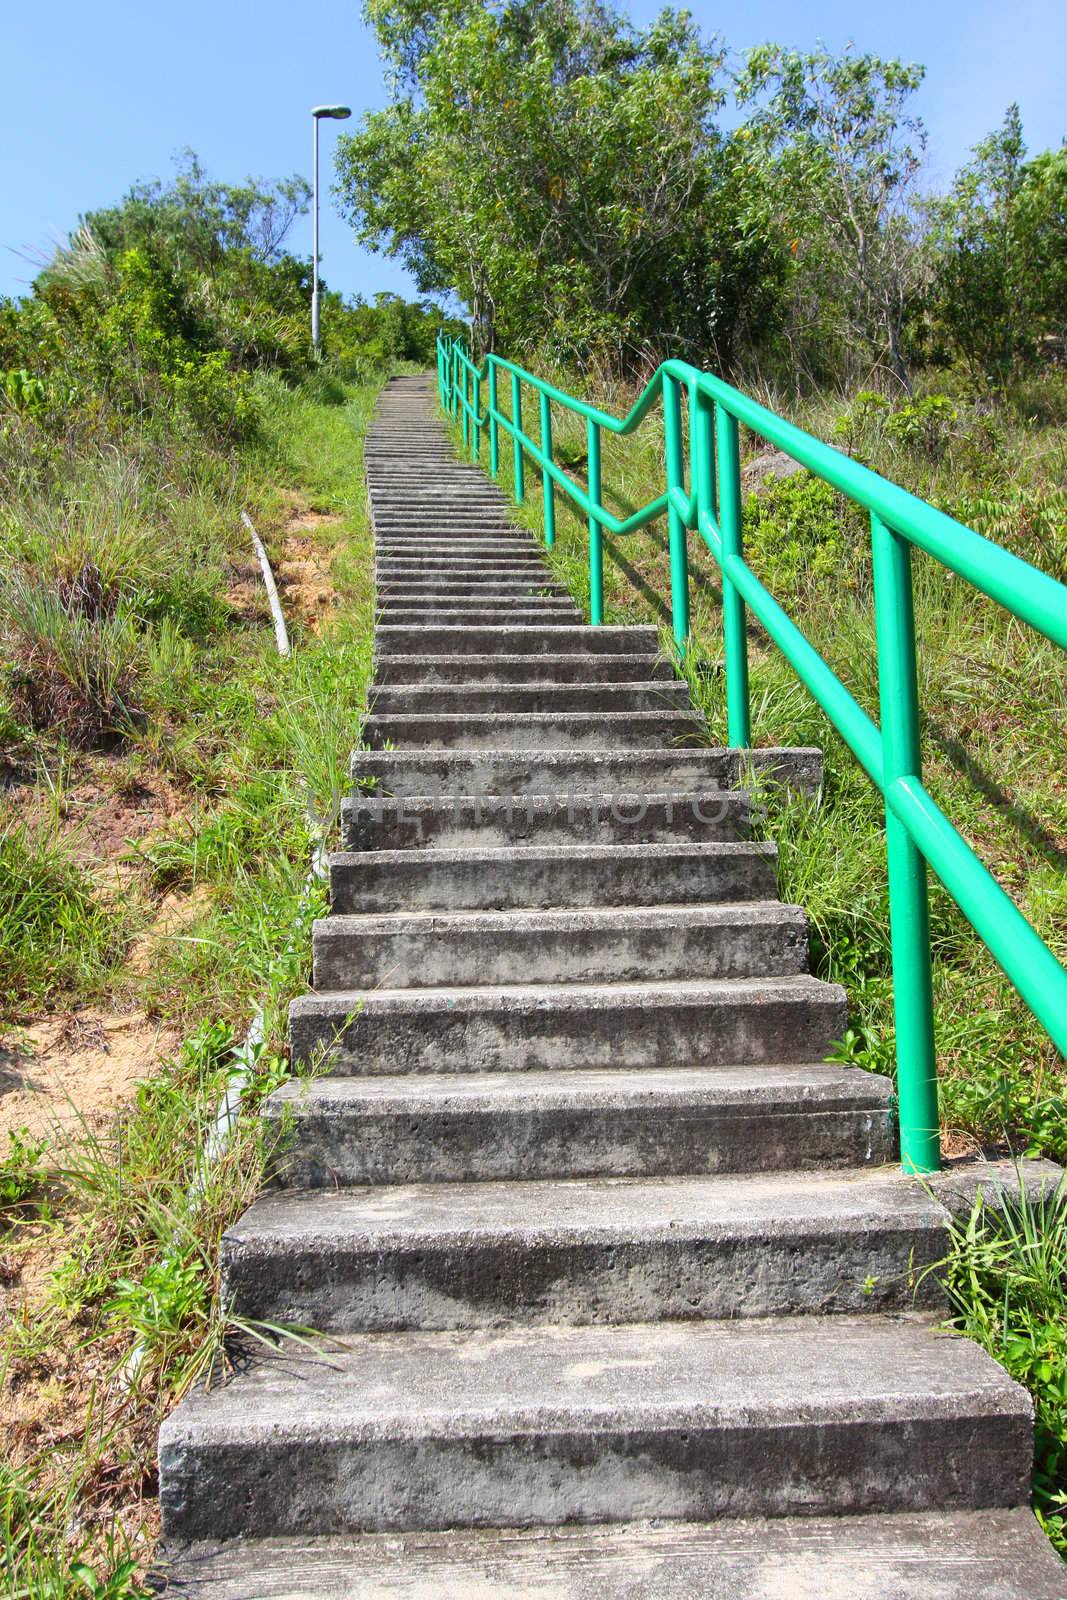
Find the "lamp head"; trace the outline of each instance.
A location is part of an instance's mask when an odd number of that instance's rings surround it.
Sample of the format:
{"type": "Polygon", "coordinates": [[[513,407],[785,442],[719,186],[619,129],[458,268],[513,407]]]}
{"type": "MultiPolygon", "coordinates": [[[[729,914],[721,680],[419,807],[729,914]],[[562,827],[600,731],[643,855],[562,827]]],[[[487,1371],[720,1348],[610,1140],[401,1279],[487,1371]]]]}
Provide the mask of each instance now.
{"type": "Polygon", "coordinates": [[[342,105],[324,105],[312,107],[312,116],[317,119],[326,118],[341,120],[351,117],[351,111],[349,107],[342,105]]]}

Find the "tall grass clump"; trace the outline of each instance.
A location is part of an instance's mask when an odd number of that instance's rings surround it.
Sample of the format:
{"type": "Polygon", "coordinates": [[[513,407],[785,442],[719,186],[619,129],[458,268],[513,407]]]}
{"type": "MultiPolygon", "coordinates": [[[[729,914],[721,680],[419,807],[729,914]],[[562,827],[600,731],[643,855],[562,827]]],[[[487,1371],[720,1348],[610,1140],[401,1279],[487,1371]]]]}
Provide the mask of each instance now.
{"type": "Polygon", "coordinates": [[[940,1269],[952,1309],[952,1325],[987,1349],[1036,1398],[1034,1500],[1039,1519],[1061,1555],[1067,1558],[1067,1190],[1062,1182],[1058,1188],[1030,1195],[1022,1184],[1017,1197],[977,1198],[968,1216],[952,1224],[950,1254],[940,1269]]]}
{"type": "Polygon", "coordinates": [[[52,826],[0,819],[0,1015],[30,1004],[53,1003],[72,994],[94,996],[122,959],[129,939],[129,925],[121,910],[103,900],[86,871],[73,860],[52,826]]]}

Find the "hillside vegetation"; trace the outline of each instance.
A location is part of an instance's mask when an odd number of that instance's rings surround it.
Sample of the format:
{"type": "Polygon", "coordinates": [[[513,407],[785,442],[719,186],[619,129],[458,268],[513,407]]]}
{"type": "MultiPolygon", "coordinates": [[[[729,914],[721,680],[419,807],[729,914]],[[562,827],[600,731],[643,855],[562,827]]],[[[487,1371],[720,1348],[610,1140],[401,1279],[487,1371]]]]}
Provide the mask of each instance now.
{"type": "Polygon", "coordinates": [[[289,997],[306,987],[311,916],[323,903],[322,884],[307,885],[314,844],[330,843],[366,693],[374,604],[360,442],[381,376],[398,365],[430,363],[441,314],[382,295],[370,306],[327,296],[323,318],[327,360],[312,360],[307,346],[308,265],[283,252],[284,231],[307,199],[303,184],[214,184],[190,156],[171,183],[138,184],[118,208],[89,214],[22,302],[0,305],[0,1031],[5,1093],[0,1102],[0,1410],[0,1587],[9,1595],[136,1594],[155,1530],[155,1434],[161,1417],[188,1383],[222,1359],[228,1319],[218,1297],[217,1239],[258,1188],[263,1158],[254,1112],[287,1071],[284,1018],[289,997]],[[294,648],[280,660],[242,510],[249,511],[272,553],[294,648]],[[239,1066],[251,1080],[227,1153],[211,1172],[199,1165],[219,1099],[239,1066]],[[258,1007],[263,1023],[252,1043],[235,1054],[258,1007]]]}
{"type": "MultiPolygon", "coordinates": [[[[323,299],[324,359],[307,350],[310,264],[285,250],[287,228],[308,202],[304,181],[216,183],[189,154],[170,181],[139,182],[118,206],[88,212],[21,302],[0,302],[0,1055],[0,1236],[3,1590],[14,1595],[134,1600],[155,1538],[154,1438],[160,1418],[198,1374],[224,1374],[228,1321],[217,1281],[217,1238],[261,1182],[257,1103],[287,1072],[284,1009],[307,981],[312,849],[331,833],[362,713],[374,616],[360,444],[379,383],[390,370],[433,367],[437,331],[463,332],[621,413],[668,354],[706,366],[1065,581],[1067,576],[1067,148],[1031,153],[1014,105],[941,194],[924,184],[925,132],[912,110],[919,65],[765,45],[741,60],[671,9],[643,31],[597,0],[367,0],[394,94],[340,143],[335,194],[361,240],[402,260],[424,296],[449,295],[470,312],[470,330],[424,301],[323,299]],[[277,569],[294,648],[280,659],[241,510],[251,513],[277,569]],[[251,1079],[226,1156],[206,1175],[199,1155],[236,1066],[251,1079]],[[263,1028],[241,1048],[257,1007],[263,1028]]],[[[1067,956],[1067,678],[1062,657],[932,565],[917,562],[925,758],[933,792],[1060,956],[1067,956]]],[[[755,633],[752,645],[755,737],[826,749],[825,790],[808,803],[769,794],[767,827],[782,849],[781,893],[809,909],[816,971],[847,985],[852,1018],[839,1058],[890,1073],[894,1052],[882,815],[878,799],[777,654],[755,633]]],[[[934,891],[933,926],[945,1150],[1067,1156],[1067,1069],[945,895],[934,891]]],[[[1030,1386],[1038,1405],[1036,1504],[1051,1535],[1067,1550],[1067,1211],[1051,1200],[1045,1214],[975,1215],[949,1267],[957,1321],[1030,1386]]],[[[868,533],[853,507],[745,441],[746,539],[753,565],[815,645],[872,712],[877,706],[868,533]]],[[[654,526],[608,548],[608,621],[663,621],[668,584],[665,530],[654,526]]],[[[717,741],[725,730],[715,565],[694,550],[694,647],[685,667],[717,741]]],[[[662,489],[663,448],[653,421],[636,440],[605,443],[604,480],[614,509],[629,512],[662,489]]],[[[582,600],[588,593],[585,525],[562,513],[553,564],[582,600]]],[[[558,459],[581,480],[586,438],[558,417],[558,459]]],[[[539,527],[539,494],[521,514],[539,527]]]]}

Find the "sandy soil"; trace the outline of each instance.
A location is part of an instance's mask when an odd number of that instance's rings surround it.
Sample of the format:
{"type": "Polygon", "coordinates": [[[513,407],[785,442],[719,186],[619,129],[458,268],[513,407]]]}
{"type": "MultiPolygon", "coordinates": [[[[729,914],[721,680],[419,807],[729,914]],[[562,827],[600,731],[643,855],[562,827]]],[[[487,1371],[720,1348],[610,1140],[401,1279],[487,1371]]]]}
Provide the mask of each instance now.
{"type": "Polygon", "coordinates": [[[25,1127],[35,1134],[55,1137],[84,1121],[94,1131],[104,1127],[118,1106],[130,1098],[138,1081],[152,1075],[160,1057],[174,1051],[179,1041],[178,1033],[136,1012],[124,1015],[90,1007],[36,1021],[6,1033],[0,1043],[0,1151],[6,1148],[8,1132],[25,1127]]]}

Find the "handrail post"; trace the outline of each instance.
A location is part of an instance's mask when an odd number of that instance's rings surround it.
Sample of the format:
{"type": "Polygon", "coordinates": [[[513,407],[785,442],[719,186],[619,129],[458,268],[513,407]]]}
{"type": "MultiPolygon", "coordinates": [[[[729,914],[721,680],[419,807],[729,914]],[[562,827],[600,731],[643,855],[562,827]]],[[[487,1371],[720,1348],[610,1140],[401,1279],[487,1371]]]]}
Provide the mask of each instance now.
{"type": "Polygon", "coordinates": [[[461,363],[462,383],[462,434],[464,445],[469,447],[470,440],[469,383],[469,370],[465,360],[461,363]]]}
{"type": "MultiPolygon", "coordinates": [[[[555,516],[554,483],[550,472],[542,465],[542,475],[545,527],[545,545],[550,548],[554,545],[556,533],[555,516]]],[[[540,402],[541,449],[546,462],[552,462],[553,458],[551,403],[547,394],[541,391],[540,402]]]]}
{"type": "Polygon", "coordinates": [[[722,572],[724,645],[726,673],[728,741],[731,747],[746,749],[751,745],[751,733],[746,612],[743,600],[727,574],[725,563],[731,555],[743,560],[739,435],[737,419],[716,401],[716,438],[718,471],[719,525],[724,561],[722,572]]]}
{"type": "MultiPolygon", "coordinates": [[[[604,620],[603,541],[603,530],[595,514],[590,513],[589,520],[590,605],[590,620],[592,625],[602,625],[604,620]]],[[[591,418],[587,418],[587,473],[588,495],[594,507],[600,508],[602,491],[601,440],[600,426],[591,418]]]]}
{"type": "Polygon", "coordinates": [[[452,416],[455,417],[458,403],[458,383],[459,361],[458,348],[454,343],[451,354],[452,358],[451,362],[452,372],[450,391],[452,416]]]}
{"type": "MultiPolygon", "coordinates": [[[[668,517],[673,629],[675,642],[681,654],[685,653],[690,635],[687,530],[685,523],[671,501],[668,507],[668,517]]],[[[663,411],[667,490],[684,489],[684,466],[681,424],[680,387],[676,379],[664,373],[662,383],[663,411]]]]}
{"type": "MultiPolygon", "coordinates": [[[[886,804],[887,857],[897,1065],[897,1091],[902,1165],[907,1172],[933,1172],[940,1169],[938,1097],[926,863],[907,831],[886,804]]],[[[873,512],[871,522],[883,762],[886,791],[901,777],[921,777],[921,750],[910,546],[873,512]]]]}
{"type": "Polygon", "coordinates": [[[475,370],[471,375],[473,411],[472,422],[472,461],[477,462],[479,457],[480,439],[481,432],[480,409],[481,379],[475,370]]]}
{"type": "Polygon", "coordinates": [[[524,471],[524,452],[519,436],[522,430],[522,412],[520,379],[514,372],[511,377],[512,419],[514,429],[513,442],[514,477],[514,499],[516,504],[521,504],[525,496],[524,471]]]}
{"type": "Polygon", "coordinates": [[[499,469],[499,453],[498,426],[496,414],[498,406],[497,387],[497,369],[491,355],[488,362],[488,387],[490,466],[490,476],[495,479],[499,469]]]}

